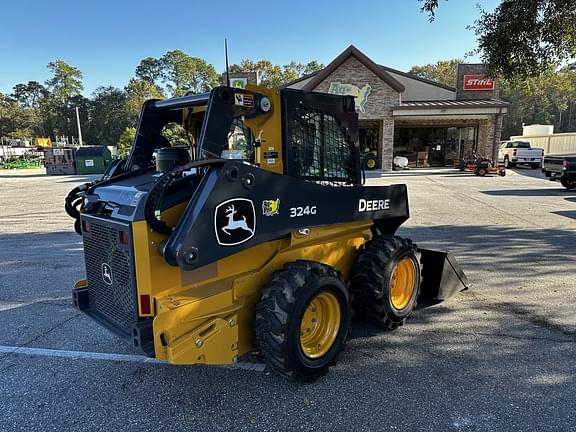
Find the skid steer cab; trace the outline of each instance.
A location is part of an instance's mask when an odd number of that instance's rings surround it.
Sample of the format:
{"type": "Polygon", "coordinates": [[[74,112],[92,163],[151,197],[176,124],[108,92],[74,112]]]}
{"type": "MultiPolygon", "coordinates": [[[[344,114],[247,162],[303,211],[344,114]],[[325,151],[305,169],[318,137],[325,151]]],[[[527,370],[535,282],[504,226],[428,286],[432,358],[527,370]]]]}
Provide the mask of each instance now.
{"type": "Polygon", "coordinates": [[[244,353],[257,352],[269,368],[281,375],[294,380],[314,380],[333,366],[349,335],[352,310],[389,330],[400,326],[411,315],[421,294],[442,300],[467,286],[466,278],[450,254],[419,249],[408,239],[395,236],[396,229],[410,217],[406,185],[364,186],[358,139],[358,118],[352,97],[288,90],[273,90],[250,86],[245,90],[218,86],[209,93],[144,103],[130,156],[110,166],[100,181],[74,188],[66,199],[66,211],[76,219],[75,228],[83,239],[87,279],[78,282],[72,292],[75,306],[110,330],[131,339],[147,355],[176,364],[231,364],[244,353]]]}

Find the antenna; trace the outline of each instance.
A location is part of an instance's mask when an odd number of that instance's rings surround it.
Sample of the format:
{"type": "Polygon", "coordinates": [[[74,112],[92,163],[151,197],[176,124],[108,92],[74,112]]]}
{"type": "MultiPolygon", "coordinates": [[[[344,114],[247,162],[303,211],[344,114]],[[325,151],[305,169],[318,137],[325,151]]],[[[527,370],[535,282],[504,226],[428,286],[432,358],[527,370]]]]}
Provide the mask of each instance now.
{"type": "Polygon", "coordinates": [[[225,37],[225,54],[226,72],[226,79],[227,87],[230,87],[229,67],[228,62],[228,53],[227,44],[227,40],[225,37]]]}

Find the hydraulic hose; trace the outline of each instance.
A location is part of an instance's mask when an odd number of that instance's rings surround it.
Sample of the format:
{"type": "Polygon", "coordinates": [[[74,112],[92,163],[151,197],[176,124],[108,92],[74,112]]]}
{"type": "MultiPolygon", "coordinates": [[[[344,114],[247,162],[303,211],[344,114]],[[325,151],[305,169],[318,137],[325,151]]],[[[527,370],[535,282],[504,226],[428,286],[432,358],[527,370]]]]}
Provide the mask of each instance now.
{"type": "MultiPolygon", "coordinates": [[[[169,188],[182,178],[183,172],[195,168],[200,168],[212,165],[225,163],[227,161],[220,159],[209,159],[207,160],[197,161],[176,167],[168,171],[159,178],[149,192],[145,203],[144,212],[145,219],[151,228],[155,231],[165,235],[171,235],[175,227],[170,227],[166,222],[159,219],[156,214],[161,208],[164,197],[169,188]]],[[[190,176],[192,180],[196,176],[190,176]]]]}
{"type": "Polygon", "coordinates": [[[65,199],[65,210],[68,215],[75,220],[74,228],[77,233],[81,235],[80,216],[80,211],[82,207],[85,194],[88,189],[98,182],[92,182],[80,185],[71,190],[68,194],[65,199]]]}

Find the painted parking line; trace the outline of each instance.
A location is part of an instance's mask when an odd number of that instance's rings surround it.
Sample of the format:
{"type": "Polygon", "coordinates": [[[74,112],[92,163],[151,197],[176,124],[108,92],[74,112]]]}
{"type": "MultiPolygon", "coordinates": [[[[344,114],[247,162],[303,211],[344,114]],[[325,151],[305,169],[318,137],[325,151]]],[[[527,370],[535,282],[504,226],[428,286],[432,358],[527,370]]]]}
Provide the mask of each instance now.
{"type": "MultiPolygon", "coordinates": [[[[61,350],[39,348],[22,347],[10,346],[4,346],[0,345],[0,353],[15,355],[60,358],[66,358],[82,360],[92,360],[122,362],[143,363],[169,365],[167,362],[144,356],[124,354],[61,350]]],[[[261,372],[265,369],[265,364],[255,363],[239,362],[231,365],[213,366],[218,368],[249,370],[261,372]]]]}
{"type": "MultiPolygon", "coordinates": [[[[64,297],[51,297],[36,299],[29,301],[0,302],[0,312],[9,310],[41,303],[46,303],[56,301],[60,301],[64,300],[69,301],[71,297],[66,296],[64,297]]],[[[59,306],[58,304],[54,303],[55,306],[59,306]]]]}

